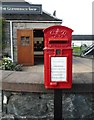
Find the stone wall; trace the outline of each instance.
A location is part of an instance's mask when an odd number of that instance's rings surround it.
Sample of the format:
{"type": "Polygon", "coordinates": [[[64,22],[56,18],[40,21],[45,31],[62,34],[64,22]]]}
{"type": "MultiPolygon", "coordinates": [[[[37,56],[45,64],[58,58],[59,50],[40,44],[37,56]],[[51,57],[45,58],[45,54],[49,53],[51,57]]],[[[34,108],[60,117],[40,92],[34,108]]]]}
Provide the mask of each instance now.
{"type": "MultiPolygon", "coordinates": [[[[21,118],[25,120],[29,120],[27,119],[34,120],[53,120],[54,116],[54,96],[53,94],[35,93],[27,93],[19,92],[21,93],[13,92],[8,92],[4,91],[4,99],[6,99],[4,103],[4,111],[3,113],[2,120],[5,120],[5,118],[10,118],[14,120],[15,119],[20,120],[21,118]]],[[[62,113],[64,120],[67,120],[74,119],[74,118],[78,120],[86,120],[93,119],[94,117],[94,95],[90,93],[86,94],[85,93],[79,94],[64,94],[63,92],[62,97],[63,95],[62,101],[63,109],[62,113]]]]}
{"type": "Polygon", "coordinates": [[[9,56],[11,56],[11,52],[10,45],[11,47],[10,34],[10,26],[9,22],[6,22],[4,28],[4,34],[5,38],[4,36],[6,47],[4,50],[5,51],[1,51],[4,53],[8,53],[9,56]]]}

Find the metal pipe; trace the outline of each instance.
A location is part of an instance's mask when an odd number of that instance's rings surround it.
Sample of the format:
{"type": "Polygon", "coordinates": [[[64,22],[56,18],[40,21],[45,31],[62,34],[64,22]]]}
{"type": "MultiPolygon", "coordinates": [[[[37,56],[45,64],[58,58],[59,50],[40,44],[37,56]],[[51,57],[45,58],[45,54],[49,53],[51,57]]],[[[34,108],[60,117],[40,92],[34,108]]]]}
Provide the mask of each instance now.
{"type": "Polygon", "coordinates": [[[11,57],[13,63],[13,42],[12,31],[13,33],[12,26],[12,21],[10,21],[10,34],[11,46],[11,57]]]}

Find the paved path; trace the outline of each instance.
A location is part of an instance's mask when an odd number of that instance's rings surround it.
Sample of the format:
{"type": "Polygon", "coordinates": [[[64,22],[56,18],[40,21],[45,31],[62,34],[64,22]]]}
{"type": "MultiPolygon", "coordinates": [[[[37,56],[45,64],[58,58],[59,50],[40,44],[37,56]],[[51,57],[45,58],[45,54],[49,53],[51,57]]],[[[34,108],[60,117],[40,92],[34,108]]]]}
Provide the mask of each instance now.
{"type": "Polygon", "coordinates": [[[91,59],[82,58],[78,57],[73,57],[73,73],[78,73],[91,72],[94,70],[94,66],[92,65],[94,61],[91,59]]]}
{"type": "MultiPolygon", "coordinates": [[[[80,73],[84,72],[82,73],[87,72],[92,72],[93,68],[94,70],[92,63],[92,59],[89,59],[77,57],[73,57],[73,73],[80,73]]],[[[29,72],[43,72],[44,71],[44,67],[41,63],[41,65],[35,65],[31,67],[24,67],[23,70],[29,72]]]]}
{"type": "MultiPolygon", "coordinates": [[[[22,72],[8,71],[2,71],[2,88],[5,90],[15,91],[19,91],[36,92],[50,92],[53,90],[45,90],[44,85],[43,67],[43,65],[38,65],[36,66],[37,65],[30,67],[24,67],[23,71],[22,72]]],[[[73,59],[73,86],[71,90],[68,91],[73,92],[91,92],[92,90],[92,85],[94,85],[94,81],[92,81],[92,75],[93,73],[92,68],[93,70],[92,61],[91,59],[88,59],[75,57],[73,59]]],[[[67,91],[69,90],[64,90],[67,91]]]]}

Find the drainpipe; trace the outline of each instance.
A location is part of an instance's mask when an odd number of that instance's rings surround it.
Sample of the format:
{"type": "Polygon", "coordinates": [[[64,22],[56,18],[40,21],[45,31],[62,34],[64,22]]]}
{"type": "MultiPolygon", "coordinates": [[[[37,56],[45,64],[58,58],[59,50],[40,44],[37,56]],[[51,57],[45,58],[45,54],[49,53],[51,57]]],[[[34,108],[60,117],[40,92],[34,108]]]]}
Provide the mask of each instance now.
{"type": "Polygon", "coordinates": [[[11,46],[11,57],[13,63],[13,42],[12,31],[13,33],[12,25],[12,21],[10,21],[10,34],[11,46]]]}

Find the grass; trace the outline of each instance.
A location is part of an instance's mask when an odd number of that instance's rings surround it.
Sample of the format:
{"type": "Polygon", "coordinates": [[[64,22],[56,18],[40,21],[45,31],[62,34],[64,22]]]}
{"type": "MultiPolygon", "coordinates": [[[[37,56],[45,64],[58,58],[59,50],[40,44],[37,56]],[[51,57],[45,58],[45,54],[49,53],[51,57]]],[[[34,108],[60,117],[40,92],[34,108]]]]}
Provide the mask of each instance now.
{"type": "Polygon", "coordinates": [[[82,55],[81,54],[81,50],[79,46],[75,46],[74,48],[73,46],[73,55],[78,56],[82,55]]]}

